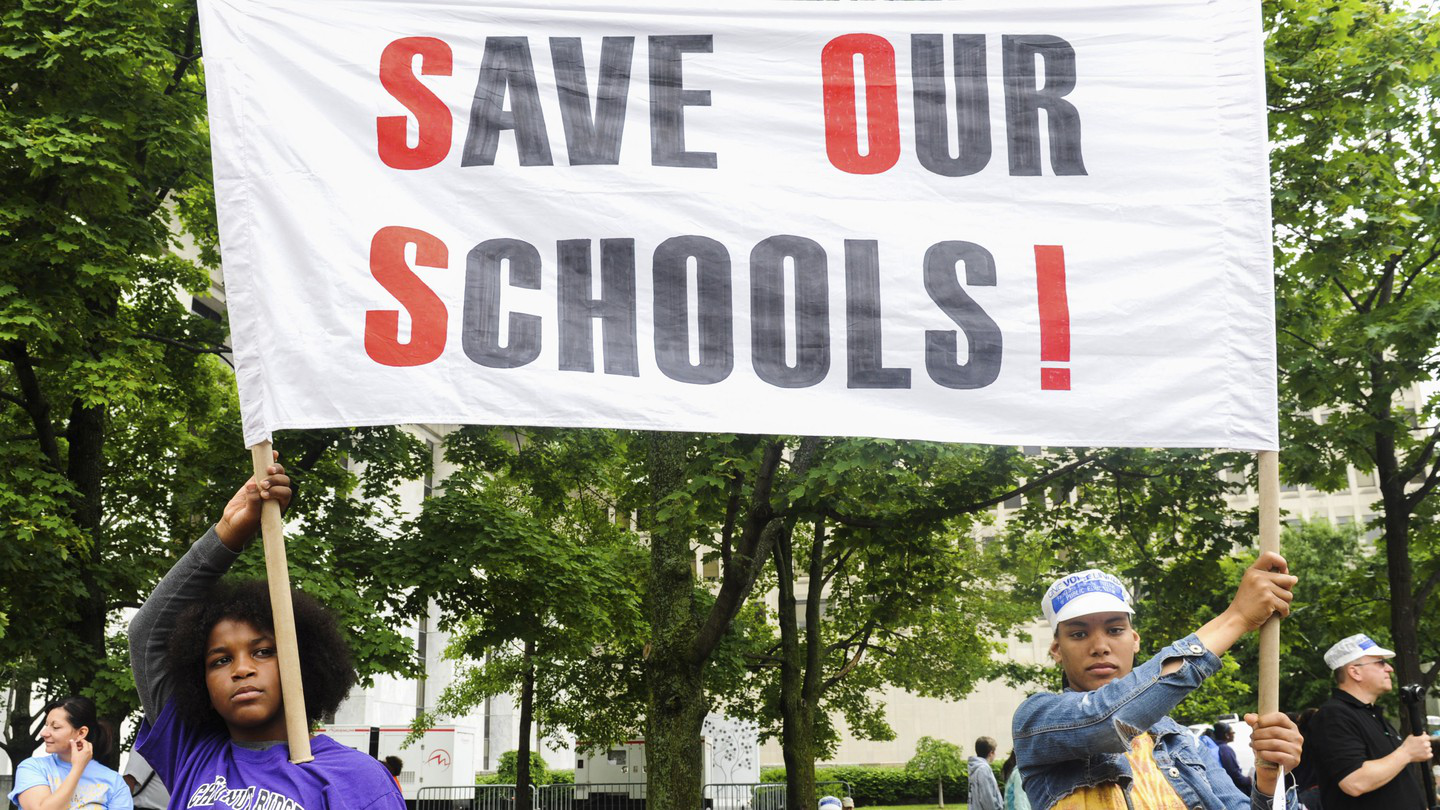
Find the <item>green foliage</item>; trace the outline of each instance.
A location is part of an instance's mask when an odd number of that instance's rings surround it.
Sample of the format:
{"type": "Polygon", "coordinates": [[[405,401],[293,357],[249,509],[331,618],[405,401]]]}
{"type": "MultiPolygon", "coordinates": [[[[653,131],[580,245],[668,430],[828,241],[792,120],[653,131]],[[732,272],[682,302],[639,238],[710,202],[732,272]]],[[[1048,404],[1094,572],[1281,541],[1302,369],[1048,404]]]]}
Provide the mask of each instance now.
{"type": "Polygon", "coordinates": [[[923,735],[917,742],[915,753],[905,766],[906,770],[920,775],[932,782],[946,778],[954,778],[967,770],[967,762],[962,748],[954,743],[923,735]]]}
{"type": "MultiPolygon", "coordinates": [[[[1029,501],[1007,524],[1001,557],[1016,586],[1012,597],[1033,616],[1045,588],[1059,575],[1092,567],[1107,570],[1126,582],[1136,600],[1135,625],[1142,638],[1141,658],[1194,631],[1227,607],[1235,588],[1227,579],[1232,556],[1245,560],[1254,558],[1255,514],[1238,512],[1227,505],[1226,496],[1240,490],[1253,465],[1253,455],[1206,451],[1125,449],[1105,451],[1071,477],[1065,490],[1029,501]]],[[[1058,689],[1054,668],[1045,673],[1012,666],[1005,673],[1014,683],[1028,679],[1051,690],[1058,689]]],[[[1222,679],[1209,687],[1216,696],[1229,701],[1240,687],[1222,679]]]]}
{"type": "MultiPolygon", "coordinates": [[[[569,770],[546,770],[544,772],[544,782],[540,781],[539,777],[532,778],[532,784],[543,785],[574,784],[574,772],[569,770]]],[[[485,774],[477,774],[475,784],[480,785],[514,784],[514,766],[517,752],[506,752],[511,755],[511,769],[508,775],[509,781],[502,777],[501,772],[485,774]]],[[[535,757],[532,753],[532,773],[536,773],[534,769],[535,757]]]]}
{"type": "MultiPolygon", "coordinates": [[[[519,757],[517,751],[511,750],[502,753],[499,758],[497,770],[495,775],[497,784],[517,784],[517,768],[519,757]]],[[[539,752],[532,751],[529,755],[531,784],[538,785],[552,784],[547,764],[539,752]]]]}
{"type": "Polygon", "coordinates": [[[455,679],[439,699],[437,713],[456,716],[498,694],[520,694],[528,667],[534,664],[534,718],[544,729],[564,729],[585,740],[603,743],[635,735],[642,697],[638,674],[643,642],[641,610],[645,553],[637,535],[616,519],[616,491],[623,488],[626,473],[623,435],[604,431],[532,430],[470,427],[447,437],[446,458],[458,466],[435,497],[427,500],[403,542],[381,563],[385,578],[406,590],[406,611],[418,615],[432,600],[441,610],[441,626],[453,633],[447,655],[460,662],[455,679]],[[523,653],[528,642],[534,651],[529,661],[523,653]]]}
{"type": "Polygon", "coordinates": [[[962,699],[979,681],[999,674],[993,659],[1001,640],[1032,612],[1008,598],[1010,576],[996,547],[976,542],[975,535],[993,516],[991,509],[1027,478],[1037,478],[1076,461],[1071,455],[1027,457],[1016,449],[868,439],[821,439],[809,469],[787,490],[796,525],[778,538],[773,582],[779,593],[779,639],[758,648],[752,656],[766,679],[761,685],[759,718],[764,735],[781,736],[782,718],[792,713],[784,745],[801,752],[796,759],[827,758],[839,741],[840,720],[851,737],[888,740],[894,736],[876,696],[892,685],[935,698],[962,699]]]}
{"type": "MultiPolygon", "coordinates": [[[[937,784],[934,779],[902,767],[870,766],[832,766],[817,768],[816,779],[818,783],[837,781],[848,783],[857,807],[921,804],[934,805],[937,784]]],[[[948,801],[963,802],[968,798],[968,773],[963,767],[956,775],[944,778],[944,788],[948,801]]],[[[785,769],[773,768],[762,771],[762,782],[785,783],[785,769]]]]}
{"type": "Polygon", "coordinates": [[[1172,718],[1185,725],[1200,723],[1213,723],[1217,717],[1233,713],[1242,713],[1255,704],[1254,670],[1248,679],[1242,674],[1240,665],[1233,656],[1228,653],[1221,657],[1221,668],[1186,697],[1170,714],[1172,718]]]}
{"type": "MultiPolygon", "coordinates": [[[[196,5],[116,0],[25,0],[0,7],[0,311],[0,543],[0,693],[14,694],[17,710],[5,718],[5,748],[15,762],[33,749],[28,703],[68,691],[93,694],[104,716],[119,722],[136,704],[118,611],[139,605],[161,575],[215,517],[233,490],[250,475],[249,454],[243,449],[224,324],[190,311],[190,297],[208,295],[217,256],[196,5]]],[[[336,610],[354,646],[362,675],[413,667],[410,645],[381,619],[393,593],[371,575],[393,538],[388,472],[413,477],[428,463],[412,440],[391,427],[348,431],[295,431],[275,439],[303,493],[287,517],[293,580],[336,610]],[[358,500],[350,462],[369,465],[380,474],[358,500]]],[[[237,573],[258,572],[258,552],[243,557],[237,573]]]]}
{"type": "Polygon", "coordinates": [[[1378,478],[1383,545],[1388,547],[1389,615],[1401,678],[1434,683],[1440,652],[1436,629],[1440,567],[1436,508],[1430,495],[1440,476],[1435,449],[1440,436],[1440,398],[1407,399],[1440,374],[1440,190],[1437,91],[1440,87],[1440,20],[1431,7],[1366,0],[1272,0],[1265,4],[1268,30],[1267,66],[1276,247],[1276,292],[1284,477],[1329,491],[1347,486],[1349,466],[1378,478]]]}
{"type": "MultiPolygon", "coordinates": [[[[209,162],[200,76],[192,5],[33,0],[0,8],[0,317],[0,549],[0,687],[33,698],[86,690],[101,698],[105,716],[122,717],[134,699],[123,695],[107,630],[114,610],[138,602],[160,571],[176,513],[170,492],[193,483],[186,465],[225,403],[225,390],[215,388],[219,327],[187,312],[176,297],[177,290],[202,291],[209,283],[202,268],[169,254],[175,217],[165,200],[208,182],[209,162]]],[[[32,717],[23,709],[6,718],[5,747],[15,761],[30,753],[32,717]]]]}

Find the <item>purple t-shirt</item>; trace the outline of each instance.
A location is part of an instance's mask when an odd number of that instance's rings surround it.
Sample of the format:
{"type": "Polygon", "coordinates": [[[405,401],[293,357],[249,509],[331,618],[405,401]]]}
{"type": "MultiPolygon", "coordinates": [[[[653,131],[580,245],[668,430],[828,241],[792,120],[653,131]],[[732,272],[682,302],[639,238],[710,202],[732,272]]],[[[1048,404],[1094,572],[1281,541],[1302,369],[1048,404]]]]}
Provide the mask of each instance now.
{"type": "Polygon", "coordinates": [[[217,810],[405,810],[401,793],[384,765],[372,757],[338,743],[323,734],[311,738],[313,761],[299,766],[288,762],[288,745],[280,744],[260,751],[237,746],[224,733],[196,733],[175,717],[174,701],[167,701],[153,725],[147,720],[141,728],[135,745],[170,790],[170,810],[209,808],[217,810]]]}

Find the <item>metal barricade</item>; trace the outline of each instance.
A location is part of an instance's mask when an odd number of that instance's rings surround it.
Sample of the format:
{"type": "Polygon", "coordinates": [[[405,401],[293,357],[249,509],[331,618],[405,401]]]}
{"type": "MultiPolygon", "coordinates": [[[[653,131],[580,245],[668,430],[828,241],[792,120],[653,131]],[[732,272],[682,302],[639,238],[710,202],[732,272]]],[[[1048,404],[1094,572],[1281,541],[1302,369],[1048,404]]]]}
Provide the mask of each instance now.
{"type": "Polygon", "coordinates": [[[516,796],[516,785],[481,785],[434,787],[424,787],[417,790],[414,810],[524,810],[517,807],[516,796]]]}
{"type": "Polygon", "coordinates": [[[724,783],[703,785],[703,810],[783,810],[785,795],[785,783],[724,783]]]}
{"type": "Polygon", "coordinates": [[[596,783],[592,784],[561,784],[544,786],[536,788],[535,810],[644,810],[646,798],[646,783],[596,783]]]}
{"type": "MultiPolygon", "coordinates": [[[[786,810],[786,783],[730,783],[726,784],[706,784],[703,789],[703,810],[786,810]]],[[[827,795],[842,797],[850,794],[850,785],[842,781],[824,781],[816,783],[816,797],[827,795]]]]}

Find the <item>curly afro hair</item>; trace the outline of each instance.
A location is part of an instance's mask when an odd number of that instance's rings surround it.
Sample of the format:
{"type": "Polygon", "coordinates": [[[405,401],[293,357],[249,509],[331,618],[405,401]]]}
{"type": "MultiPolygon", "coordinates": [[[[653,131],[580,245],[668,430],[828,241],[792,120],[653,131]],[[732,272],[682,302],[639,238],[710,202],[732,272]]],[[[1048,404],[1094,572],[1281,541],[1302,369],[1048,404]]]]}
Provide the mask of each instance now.
{"type": "MultiPolygon", "coordinates": [[[[222,581],[209,598],[185,610],[168,642],[166,669],[171,680],[178,718],[194,728],[227,732],[224,722],[213,707],[206,683],[204,664],[210,632],[222,620],[242,621],[268,633],[273,633],[271,601],[267,583],[262,580],[222,581]]],[[[315,599],[299,591],[291,590],[307,718],[311,724],[335,712],[358,678],[350,651],[332,614],[315,599]]]]}

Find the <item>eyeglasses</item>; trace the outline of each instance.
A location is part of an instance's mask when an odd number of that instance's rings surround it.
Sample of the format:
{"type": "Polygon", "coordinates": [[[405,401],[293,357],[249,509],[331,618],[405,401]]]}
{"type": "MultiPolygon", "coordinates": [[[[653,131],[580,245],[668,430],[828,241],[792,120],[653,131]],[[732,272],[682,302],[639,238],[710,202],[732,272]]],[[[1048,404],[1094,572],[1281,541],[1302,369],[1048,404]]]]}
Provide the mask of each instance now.
{"type": "Polygon", "coordinates": [[[1383,660],[1378,660],[1360,663],[1352,664],[1355,666],[1363,666],[1375,664],[1383,666],[1388,666],[1388,662],[1382,659],[1383,660]]]}

